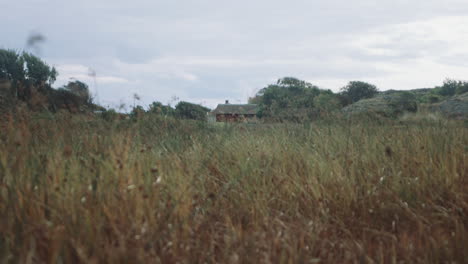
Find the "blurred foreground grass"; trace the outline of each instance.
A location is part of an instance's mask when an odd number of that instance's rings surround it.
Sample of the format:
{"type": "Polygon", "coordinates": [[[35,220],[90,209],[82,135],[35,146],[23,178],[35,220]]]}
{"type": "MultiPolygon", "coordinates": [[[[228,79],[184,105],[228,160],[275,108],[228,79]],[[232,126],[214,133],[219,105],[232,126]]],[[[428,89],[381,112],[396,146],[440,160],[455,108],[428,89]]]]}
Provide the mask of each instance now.
{"type": "Polygon", "coordinates": [[[129,120],[109,122],[97,118],[63,115],[35,117],[24,115],[2,121],[0,135],[0,262],[27,263],[266,263],[274,262],[323,263],[468,263],[468,133],[464,124],[442,120],[380,123],[359,121],[345,122],[324,121],[305,125],[290,124],[213,126],[201,123],[148,117],[135,123],[129,120]]]}

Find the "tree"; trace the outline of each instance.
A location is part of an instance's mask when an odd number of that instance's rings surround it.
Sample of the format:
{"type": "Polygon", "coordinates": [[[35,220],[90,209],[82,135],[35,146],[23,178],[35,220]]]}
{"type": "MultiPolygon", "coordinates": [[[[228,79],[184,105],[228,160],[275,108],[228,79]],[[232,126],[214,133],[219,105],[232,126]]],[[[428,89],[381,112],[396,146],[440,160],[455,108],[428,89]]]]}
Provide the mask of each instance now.
{"type": "Polygon", "coordinates": [[[160,102],[153,102],[149,107],[148,113],[156,114],[165,116],[169,116],[174,115],[175,111],[172,107],[168,105],[164,105],[160,102]]]}
{"type": "Polygon", "coordinates": [[[16,51],[10,50],[0,49],[0,79],[6,79],[13,82],[13,83],[20,82],[25,86],[29,84],[36,85],[42,85],[46,84],[51,85],[56,79],[58,74],[55,68],[48,65],[39,58],[29,53],[23,52],[20,56],[16,51]]]}
{"type": "Polygon", "coordinates": [[[54,89],[50,89],[48,95],[48,102],[51,109],[51,110],[56,111],[59,109],[66,109],[71,112],[76,112],[80,111],[80,106],[84,105],[83,104],[83,99],[81,98],[77,95],[64,88],[60,88],[56,90],[54,89]]]}
{"type": "Polygon", "coordinates": [[[144,116],[145,112],[144,108],[143,107],[138,105],[139,106],[134,107],[130,113],[130,117],[135,120],[139,119],[144,116]]]}
{"type": "Polygon", "coordinates": [[[249,99],[249,103],[256,103],[275,112],[280,111],[285,108],[296,108],[313,107],[313,98],[320,94],[320,89],[316,86],[304,81],[291,77],[284,77],[286,78],[279,79],[276,84],[272,84],[260,90],[254,97],[249,99]]]}
{"type": "Polygon", "coordinates": [[[420,98],[420,102],[425,103],[429,103],[431,104],[441,102],[439,101],[443,100],[443,97],[437,94],[433,93],[427,93],[427,94],[423,96],[420,98]]]}
{"type": "Polygon", "coordinates": [[[55,81],[57,77],[58,73],[54,67],[51,67],[39,58],[29,53],[23,52],[22,57],[24,59],[25,67],[25,74],[26,78],[30,84],[40,86],[47,84],[52,85],[55,81]]]}
{"type": "Polygon", "coordinates": [[[199,120],[201,121],[206,120],[206,116],[210,109],[197,104],[193,104],[188,102],[181,101],[176,105],[175,110],[175,115],[180,118],[189,119],[199,120]]]}
{"type": "Polygon", "coordinates": [[[48,97],[48,100],[52,110],[63,109],[67,109],[72,112],[82,111],[85,109],[98,109],[99,107],[93,104],[91,95],[90,95],[88,86],[84,83],[80,81],[76,80],[77,81],[71,81],[66,85],[58,89],[47,88],[45,93],[48,97]]]}
{"type": "Polygon", "coordinates": [[[23,57],[16,52],[11,50],[0,49],[0,79],[11,81],[23,81],[25,76],[24,66],[24,61],[23,57]]]}
{"type": "Polygon", "coordinates": [[[326,92],[321,93],[321,94],[314,98],[314,106],[320,110],[322,111],[329,112],[336,110],[340,108],[341,108],[341,103],[337,95],[330,91],[328,93],[326,92]]]}
{"type": "Polygon", "coordinates": [[[456,94],[462,94],[468,92],[468,82],[463,82],[465,83],[461,86],[457,87],[456,94]]]}
{"type": "Polygon", "coordinates": [[[88,85],[80,81],[76,80],[75,81],[71,81],[66,85],[63,87],[64,89],[81,98],[82,98],[85,103],[91,103],[92,99],[90,94],[88,85]]]}
{"type": "Polygon", "coordinates": [[[362,99],[371,98],[375,96],[378,92],[378,90],[376,86],[365,82],[359,81],[351,81],[346,86],[341,89],[341,94],[345,100],[345,103],[348,104],[356,102],[362,99]]]}
{"type": "Polygon", "coordinates": [[[15,97],[25,101],[30,100],[32,95],[39,89],[42,93],[49,89],[51,84],[55,81],[58,74],[54,67],[51,67],[39,58],[29,53],[23,52],[21,54],[15,51],[11,50],[0,49],[0,79],[6,80],[11,83],[11,92],[15,97]]]}
{"type": "Polygon", "coordinates": [[[468,82],[464,81],[456,80],[447,78],[441,87],[436,87],[436,93],[442,96],[452,96],[456,94],[461,94],[467,92],[468,92],[468,82]]]}
{"type": "Polygon", "coordinates": [[[26,52],[21,53],[11,50],[0,49],[0,82],[9,82],[6,86],[10,88],[12,94],[15,98],[26,102],[31,109],[40,106],[40,109],[47,108],[53,111],[65,108],[73,112],[87,110],[97,109],[100,107],[93,104],[89,89],[85,83],[78,81],[69,82],[68,84],[58,89],[50,87],[55,81],[58,74],[55,68],[50,66],[38,57],[26,52]]]}
{"type": "Polygon", "coordinates": [[[272,84],[260,90],[254,97],[249,99],[249,103],[254,103],[259,105],[259,111],[258,116],[263,117],[269,117],[274,119],[287,120],[301,120],[314,118],[319,111],[328,111],[334,109],[336,104],[340,105],[338,98],[331,90],[324,90],[308,82],[291,77],[285,77],[277,81],[276,84],[272,84]]]}
{"type": "Polygon", "coordinates": [[[101,115],[104,120],[109,121],[114,121],[118,119],[119,115],[116,111],[116,110],[111,108],[111,109],[104,110],[101,115]]]}

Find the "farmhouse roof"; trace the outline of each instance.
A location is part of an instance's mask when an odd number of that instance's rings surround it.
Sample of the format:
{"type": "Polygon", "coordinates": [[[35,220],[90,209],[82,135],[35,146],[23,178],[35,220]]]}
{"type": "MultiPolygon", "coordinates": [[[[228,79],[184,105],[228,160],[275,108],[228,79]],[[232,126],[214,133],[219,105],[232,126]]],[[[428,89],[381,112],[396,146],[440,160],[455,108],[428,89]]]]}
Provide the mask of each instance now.
{"type": "Polygon", "coordinates": [[[258,109],[256,104],[218,104],[218,106],[214,109],[212,113],[217,114],[257,114],[258,109]]]}

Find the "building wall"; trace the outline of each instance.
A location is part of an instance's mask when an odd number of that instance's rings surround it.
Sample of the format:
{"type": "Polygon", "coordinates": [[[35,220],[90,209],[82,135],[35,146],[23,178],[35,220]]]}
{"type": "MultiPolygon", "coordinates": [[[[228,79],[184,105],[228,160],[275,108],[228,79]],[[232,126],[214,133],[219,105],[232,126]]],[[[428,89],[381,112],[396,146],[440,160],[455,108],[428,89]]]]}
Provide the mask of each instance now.
{"type": "Polygon", "coordinates": [[[216,121],[219,122],[254,122],[257,120],[256,115],[250,114],[252,115],[247,115],[229,114],[217,114],[216,117],[216,121]]]}

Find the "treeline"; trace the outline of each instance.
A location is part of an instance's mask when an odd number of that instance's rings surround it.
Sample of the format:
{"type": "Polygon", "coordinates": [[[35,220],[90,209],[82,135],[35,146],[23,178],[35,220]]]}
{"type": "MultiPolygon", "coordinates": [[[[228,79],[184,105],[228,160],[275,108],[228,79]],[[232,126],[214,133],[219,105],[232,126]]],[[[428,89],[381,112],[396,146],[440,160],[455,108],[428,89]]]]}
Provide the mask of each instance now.
{"type": "Polygon", "coordinates": [[[322,89],[308,82],[291,77],[285,77],[277,81],[277,83],[269,85],[261,90],[253,97],[249,99],[249,103],[255,104],[259,104],[259,117],[270,119],[297,121],[308,119],[315,119],[321,115],[333,112],[362,99],[372,98],[378,94],[379,92],[376,86],[371,84],[359,81],[352,81],[347,86],[343,87],[339,93],[335,93],[328,89],[322,89]]]}
{"type": "MultiPolygon", "coordinates": [[[[119,113],[113,109],[106,109],[94,103],[88,87],[85,83],[77,80],[71,81],[67,84],[57,89],[52,88],[52,84],[56,81],[58,75],[58,71],[39,58],[29,53],[24,52],[20,53],[13,50],[0,49],[0,106],[6,107],[9,106],[13,109],[22,104],[27,106],[31,111],[47,111],[56,112],[60,110],[67,110],[72,113],[99,113],[106,119],[114,119],[128,117],[135,119],[147,114],[176,118],[200,120],[206,120],[206,115],[211,109],[187,102],[180,102],[174,107],[157,102],[152,103],[146,111],[142,106],[135,106],[128,115],[119,113]]],[[[0,108],[1,112],[9,109],[0,108]]]]}
{"type": "MultiPolygon", "coordinates": [[[[133,108],[129,115],[130,118],[136,120],[148,115],[164,117],[176,118],[181,119],[189,119],[203,121],[207,121],[207,113],[211,110],[208,108],[200,105],[182,101],[173,106],[169,105],[165,105],[160,102],[154,102],[148,106],[148,110],[146,110],[141,106],[137,106],[133,108]]],[[[114,119],[118,115],[116,111],[112,109],[110,109],[103,113],[104,119],[114,119]]]]}
{"type": "MultiPolygon", "coordinates": [[[[449,79],[445,80],[442,86],[406,91],[399,91],[393,90],[380,92],[375,85],[360,81],[352,81],[335,93],[328,89],[322,89],[308,82],[292,77],[285,77],[263,88],[253,97],[248,99],[250,103],[259,105],[258,117],[268,120],[277,121],[295,121],[312,120],[331,113],[340,112],[351,112],[357,110],[380,112],[388,116],[394,116],[406,112],[416,112],[419,104],[432,104],[440,102],[452,96],[468,92],[468,82],[449,79]],[[371,107],[367,107],[362,100],[368,100],[371,107]],[[372,101],[375,97],[383,100],[372,101]],[[372,107],[385,108],[383,111],[372,107]]],[[[186,102],[180,102],[174,107],[155,102],[145,109],[141,106],[134,107],[128,115],[119,113],[112,109],[106,109],[94,103],[88,86],[79,80],[73,81],[57,89],[51,88],[58,75],[58,71],[39,58],[29,53],[10,50],[0,49],[0,112],[9,105],[15,107],[19,104],[25,105],[33,111],[47,111],[56,112],[63,109],[73,113],[100,112],[105,118],[110,119],[128,117],[136,119],[149,114],[175,118],[201,120],[205,120],[210,109],[197,104],[186,102]]]]}
{"type": "MultiPolygon", "coordinates": [[[[351,81],[336,93],[328,89],[322,89],[308,82],[292,77],[286,77],[278,80],[275,84],[271,84],[262,89],[253,97],[249,99],[249,103],[259,105],[257,116],[267,122],[286,121],[299,122],[313,120],[338,113],[366,113],[389,117],[396,117],[406,112],[416,112],[420,106],[441,102],[453,96],[468,92],[468,82],[450,79],[446,79],[441,87],[418,89],[405,91],[397,90],[380,91],[375,85],[360,81],[351,81]]],[[[146,110],[141,106],[134,107],[130,114],[130,118],[137,119],[147,115],[154,115],[177,118],[199,120],[203,121],[207,119],[208,108],[187,102],[180,102],[174,107],[157,102],[153,102],[146,110]]],[[[115,110],[111,110],[106,113],[116,114],[115,110]]]]}
{"type": "Polygon", "coordinates": [[[20,53],[13,50],[0,49],[0,101],[4,106],[9,104],[12,105],[24,104],[30,109],[35,111],[46,110],[54,112],[64,109],[74,113],[94,110],[103,108],[93,103],[92,97],[86,84],[79,81],[72,81],[58,89],[52,88],[52,84],[56,81],[58,74],[57,70],[49,65],[39,58],[29,53],[24,52],[20,53]]]}
{"type": "Polygon", "coordinates": [[[292,77],[285,77],[270,85],[262,89],[253,97],[249,99],[249,103],[255,104],[259,104],[259,117],[272,120],[280,120],[298,121],[315,119],[323,115],[327,115],[334,112],[340,112],[351,108],[350,106],[359,101],[364,106],[363,99],[377,99],[375,100],[366,100],[370,106],[364,109],[378,113],[384,113],[388,116],[395,116],[405,112],[417,112],[419,104],[431,104],[440,102],[452,96],[464,93],[468,91],[468,82],[450,79],[446,79],[442,85],[434,88],[420,89],[405,91],[400,91],[392,90],[381,92],[375,85],[360,81],[352,81],[342,88],[337,94],[328,89],[322,89],[308,82],[292,77]],[[384,112],[378,108],[385,108],[384,112]]]}
{"type": "Polygon", "coordinates": [[[468,82],[459,80],[450,79],[446,79],[441,86],[437,86],[432,89],[425,89],[413,90],[417,94],[421,94],[418,97],[418,102],[423,103],[437,103],[448,98],[449,97],[462,94],[468,92],[468,82]]]}

